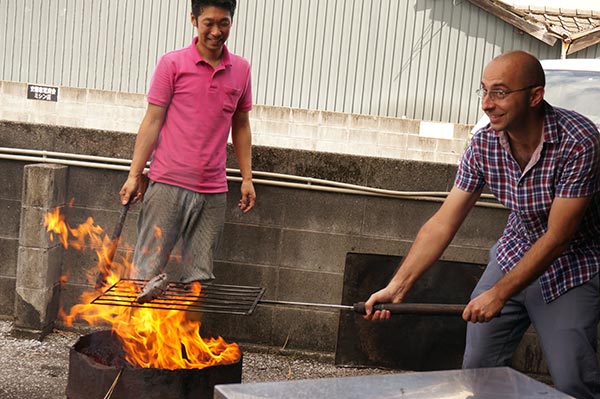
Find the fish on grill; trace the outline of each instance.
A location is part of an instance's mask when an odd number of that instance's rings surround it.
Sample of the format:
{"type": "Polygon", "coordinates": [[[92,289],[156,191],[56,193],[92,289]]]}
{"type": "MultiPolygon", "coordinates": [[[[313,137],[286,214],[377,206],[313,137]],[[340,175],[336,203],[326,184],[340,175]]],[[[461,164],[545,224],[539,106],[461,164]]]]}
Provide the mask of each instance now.
{"type": "Polygon", "coordinates": [[[146,303],[158,298],[164,294],[167,290],[169,284],[166,273],[162,273],[149,280],[143,288],[139,295],[136,297],[136,301],[141,304],[146,303]]]}

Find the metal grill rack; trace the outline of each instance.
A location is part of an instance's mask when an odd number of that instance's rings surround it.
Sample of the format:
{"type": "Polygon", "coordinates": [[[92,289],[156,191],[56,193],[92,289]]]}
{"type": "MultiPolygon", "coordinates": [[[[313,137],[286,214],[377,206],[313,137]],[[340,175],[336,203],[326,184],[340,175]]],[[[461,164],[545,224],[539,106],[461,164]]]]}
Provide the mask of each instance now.
{"type": "Polygon", "coordinates": [[[171,282],[163,295],[147,303],[139,304],[136,300],[137,296],[147,282],[146,280],[128,279],[121,279],[90,303],[101,305],[159,309],[206,313],[215,313],[245,315],[251,315],[266,289],[258,287],[227,285],[208,283],[202,284],[200,293],[196,295],[184,284],[171,282]]]}

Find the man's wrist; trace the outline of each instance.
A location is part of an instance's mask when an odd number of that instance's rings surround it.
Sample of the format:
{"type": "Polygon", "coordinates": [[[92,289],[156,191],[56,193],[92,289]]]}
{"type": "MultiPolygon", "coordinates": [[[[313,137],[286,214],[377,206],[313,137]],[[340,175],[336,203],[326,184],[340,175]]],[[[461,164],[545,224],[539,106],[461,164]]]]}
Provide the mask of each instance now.
{"type": "Polygon", "coordinates": [[[137,179],[139,179],[142,175],[141,171],[140,173],[139,171],[138,173],[130,171],[128,178],[137,179]]]}
{"type": "Polygon", "coordinates": [[[498,283],[490,288],[489,291],[498,299],[504,303],[511,297],[510,290],[510,289],[503,284],[499,282],[500,286],[498,283]]]}

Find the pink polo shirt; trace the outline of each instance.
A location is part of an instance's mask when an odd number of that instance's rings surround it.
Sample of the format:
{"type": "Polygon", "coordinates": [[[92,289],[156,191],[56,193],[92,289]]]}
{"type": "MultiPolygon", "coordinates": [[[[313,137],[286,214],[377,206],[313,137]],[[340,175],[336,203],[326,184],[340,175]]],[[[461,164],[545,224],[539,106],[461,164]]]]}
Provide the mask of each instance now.
{"type": "Polygon", "coordinates": [[[152,79],[148,96],[148,103],[167,108],[166,116],[153,155],[148,176],[154,181],[177,186],[197,192],[210,193],[227,192],[226,169],[226,148],[233,115],[236,111],[247,112],[252,109],[251,75],[248,61],[231,53],[224,47],[221,62],[216,69],[203,59],[196,47],[197,36],[190,46],[167,53],[161,57],[157,65],[152,79]]]}

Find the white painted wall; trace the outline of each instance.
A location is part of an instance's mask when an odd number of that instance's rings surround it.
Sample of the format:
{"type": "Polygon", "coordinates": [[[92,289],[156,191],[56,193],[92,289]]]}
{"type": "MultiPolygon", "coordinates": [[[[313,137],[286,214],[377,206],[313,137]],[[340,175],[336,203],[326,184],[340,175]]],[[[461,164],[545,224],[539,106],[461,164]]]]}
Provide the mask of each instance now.
{"type": "MultiPolygon", "coordinates": [[[[255,105],[251,115],[254,145],[358,155],[456,164],[465,147],[471,126],[457,124],[428,122],[411,119],[374,116],[273,106],[255,105]]],[[[146,96],[141,94],[63,87],[59,87],[58,102],[52,102],[27,99],[27,83],[0,81],[0,120],[4,120],[118,131],[136,133],[146,109],[146,96]]]]}

